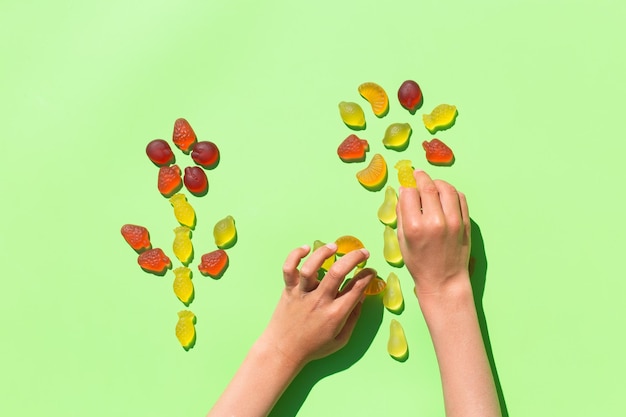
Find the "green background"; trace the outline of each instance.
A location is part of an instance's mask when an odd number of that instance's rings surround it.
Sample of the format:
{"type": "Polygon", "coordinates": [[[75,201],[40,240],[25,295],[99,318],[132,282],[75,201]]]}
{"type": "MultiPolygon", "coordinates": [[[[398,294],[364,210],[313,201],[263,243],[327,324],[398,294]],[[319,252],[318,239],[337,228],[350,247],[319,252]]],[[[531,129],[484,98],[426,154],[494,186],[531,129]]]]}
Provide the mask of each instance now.
{"type": "MultiPolygon", "coordinates": [[[[282,399],[273,415],[444,415],[436,358],[406,270],[389,267],[382,257],[382,227],[375,215],[384,193],[363,190],[353,175],[366,164],[345,164],[336,157],[336,147],[351,131],[339,120],[338,101],[358,101],[366,111],[367,129],[357,134],[371,142],[369,156],[382,152],[390,166],[389,185],[397,186],[393,163],[404,158],[464,191],[485,245],[479,273],[485,287],[482,302],[494,364],[510,416],[568,416],[613,415],[623,408],[625,281],[623,259],[626,128],[623,121],[626,63],[624,56],[626,4],[618,1],[319,1],[314,5],[288,1],[179,2],[169,1],[50,2],[5,0],[0,7],[0,85],[2,132],[0,259],[3,267],[0,312],[0,416],[201,416],[209,410],[266,324],[281,291],[281,263],[292,248],[350,233],[359,237],[372,252],[369,263],[384,277],[396,270],[403,284],[406,308],[399,316],[382,309],[379,300],[371,299],[348,350],[306,369],[282,399]],[[175,222],[170,204],[156,190],[157,169],[144,154],[145,145],[154,138],[170,139],[175,118],[186,117],[201,140],[213,140],[221,149],[221,164],[208,174],[211,188],[206,196],[189,198],[197,213],[194,271],[202,253],[213,250],[212,225],[228,214],[236,219],[240,239],[230,251],[230,267],[220,281],[194,274],[196,296],[190,308],[197,316],[197,344],[186,353],[173,335],[178,311],[184,308],[171,291],[172,273],[159,277],[144,273],[118,231],[125,222],[147,226],[154,244],[170,254],[175,222]],[[454,127],[435,136],[452,146],[457,159],[452,167],[432,167],[425,161],[420,142],[433,138],[421,124],[421,115],[441,103],[457,104],[460,113],[454,127]],[[363,81],[376,81],[389,92],[391,108],[385,119],[376,119],[356,88],[363,81]],[[410,122],[414,129],[409,148],[401,154],[384,149],[380,140],[389,122],[410,122]],[[385,352],[391,317],[403,323],[411,352],[406,362],[396,362],[385,352]],[[424,90],[424,105],[414,117],[397,104],[396,89],[405,79],[415,79],[424,90]]],[[[175,150],[180,168],[191,164],[190,158],[175,150]]]]}

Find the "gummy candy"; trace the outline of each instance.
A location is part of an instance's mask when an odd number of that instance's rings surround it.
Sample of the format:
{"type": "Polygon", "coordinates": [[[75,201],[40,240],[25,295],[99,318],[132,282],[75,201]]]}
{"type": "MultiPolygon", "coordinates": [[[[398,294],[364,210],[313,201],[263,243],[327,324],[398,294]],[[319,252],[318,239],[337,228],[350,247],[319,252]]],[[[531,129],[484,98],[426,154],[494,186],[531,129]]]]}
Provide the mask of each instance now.
{"type": "Polygon", "coordinates": [[[184,267],[179,267],[173,270],[175,277],[173,284],[173,289],[175,294],[182,303],[188,306],[192,298],[194,293],[194,289],[193,284],[191,280],[191,271],[189,268],[182,266],[184,267]]]}
{"type": "MultiPolygon", "coordinates": [[[[334,263],[336,259],[336,254],[334,254],[327,258],[321,266],[320,269],[322,269],[327,272],[334,263]]],[[[321,247],[326,245],[327,244],[319,240],[315,240],[314,243],[313,247],[313,251],[314,251],[321,247]]]]}
{"type": "Polygon", "coordinates": [[[174,155],[169,145],[165,140],[160,139],[156,139],[150,142],[149,142],[146,148],[146,153],[149,158],[155,165],[160,166],[169,165],[174,159],[174,155]]]}
{"type": "Polygon", "coordinates": [[[337,153],[341,160],[345,162],[360,162],[364,160],[366,153],[369,149],[369,145],[367,141],[359,138],[355,135],[351,134],[340,144],[337,150],[337,153]]]}
{"type": "Polygon", "coordinates": [[[384,201],[380,207],[377,214],[379,219],[383,224],[395,227],[397,221],[396,208],[397,203],[398,199],[395,191],[393,187],[387,186],[385,193],[384,201]]]}
{"type": "Polygon", "coordinates": [[[194,228],[196,219],[195,212],[193,208],[187,200],[185,194],[179,193],[172,196],[169,200],[174,209],[174,214],[176,218],[181,225],[186,226],[192,229],[194,228]]]}
{"type": "Polygon", "coordinates": [[[388,97],[384,89],[379,85],[375,83],[371,82],[367,82],[362,84],[357,88],[362,97],[364,97],[370,104],[374,113],[377,117],[381,117],[385,116],[388,112],[389,108],[389,102],[388,97]]]}
{"type": "Polygon", "coordinates": [[[454,155],[451,149],[444,143],[438,139],[434,138],[430,142],[424,141],[422,145],[426,153],[426,158],[428,162],[434,165],[451,165],[454,161],[454,155]]]}
{"type": "Polygon", "coordinates": [[[182,182],[180,173],[180,169],[176,164],[171,166],[164,166],[159,169],[158,180],[158,188],[161,194],[167,197],[178,191],[182,186],[182,182]]]}
{"type": "Polygon", "coordinates": [[[151,245],[149,237],[149,232],[145,227],[136,225],[128,224],[124,224],[121,229],[121,233],[128,244],[136,251],[140,252],[146,249],[150,249],[151,245]]]}
{"type": "Polygon", "coordinates": [[[193,248],[190,236],[191,232],[190,228],[186,226],[179,226],[174,229],[175,236],[173,244],[173,251],[175,255],[184,265],[188,264],[192,256],[193,252],[193,248]]]}
{"type": "Polygon", "coordinates": [[[189,153],[196,141],[196,135],[194,131],[187,120],[183,118],[178,118],[175,122],[172,139],[176,146],[185,153],[189,153]]]}
{"type": "Polygon", "coordinates": [[[218,147],[212,142],[208,141],[199,141],[194,145],[191,153],[191,157],[195,163],[207,169],[212,169],[216,167],[219,162],[220,156],[218,147]]]}
{"type": "Polygon", "coordinates": [[[343,101],[339,103],[339,107],[340,115],[344,123],[349,127],[354,130],[360,130],[365,128],[365,118],[364,113],[362,109],[357,103],[351,102],[343,102],[343,101]]]}
{"type": "Polygon", "coordinates": [[[349,252],[359,249],[364,248],[363,243],[357,238],[351,235],[345,235],[336,239],[335,243],[337,244],[337,249],[336,254],[340,256],[344,255],[349,252]]]}
{"type": "Polygon", "coordinates": [[[180,343],[185,350],[189,349],[194,345],[196,337],[195,327],[196,317],[194,313],[188,310],[183,310],[177,313],[179,318],[175,329],[175,333],[180,343]]]}
{"type": "Polygon", "coordinates": [[[412,114],[421,106],[423,99],[422,91],[419,86],[414,80],[408,80],[403,82],[398,91],[398,97],[400,104],[412,114]]]}
{"type": "Polygon", "coordinates": [[[408,353],[408,347],[405,335],[402,327],[400,323],[395,319],[391,319],[390,326],[390,333],[388,341],[387,349],[389,354],[394,358],[398,360],[405,360],[408,353]]]}
{"type": "Polygon", "coordinates": [[[184,173],[184,183],[187,189],[193,194],[199,196],[206,194],[208,187],[208,182],[207,177],[203,169],[197,166],[195,167],[186,167],[184,173]]]}
{"type": "Polygon", "coordinates": [[[384,280],[377,276],[373,278],[365,289],[363,293],[367,296],[377,295],[384,291],[386,287],[386,284],[384,280]]]}
{"type": "Polygon", "coordinates": [[[400,285],[399,279],[395,273],[391,272],[387,279],[387,285],[385,291],[383,295],[383,303],[386,308],[394,312],[398,311],[402,308],[403,304],[403,297],[400,285]]]}
{"type": "Polygon", "coordinates": [[[153,248],[145,251],[139,255],[137,260],[139,265],[143,269],[147,272],[151,272],[159,275],[164,273],[171,265],[171,261],[164,253],[161,248],[153,248]]]}
{"type": "Polygon", "coordinates": [[[386,129],[383,141],[383,143],[386,148],[400,151],[404,150],[408,147],[409,141],[412,131],[410,124],[406,123],[393,123],[386,129]]]}
{"type": "Polygon", "coordinates": [[[235,244],[237,237],[237,233],[233,217],[229,215],[215,224],[213,232],[214,237],[216,246],[221,249],[227,249],[231,247],[235,244]]]}
{"type": "Polygon", "coordinates": [[[375,154],[367,167],[356,174],[358,181],[367,189],[371,191],[378,191],[385,185],[387,178],[387,165],[381,154],[375,154]]]}
{"type": "Polygon", "coordinates": [[[384,244],[383,253],[385,259],[390,265],[398,267],[403,265],[403,260],[397,236],[395,230],[388,226],[385,226],[384,235],[384,244]]]}
{"type": "Polygon", "coordinates": [[[401,160],[396,163],[395,167],[398,171],[398,178],[400,186],[408,188],[416,188],[417,186],[416,181],[413,175],[414,170],[413,170],[411,160],[401,160]]]}
{"type": "Polygon", "coordinates": [[[218,250],[202,255],[201,262],[198,266],[199,271],[204,275],[208,275],[216,279],[220,278],[223,274],[228,266],[229,261],[227,253],[223,249],[218,249],[218,250]]]}
{"type": "Polygon", "coordinates": [[[456,106],[452,105],[442,104],[434,108],[430,114],[426,114],[422,115],[424,124],[431,134],[433,134],[438,131],[448,129],[454,124],[457,114],[456,106]]]}

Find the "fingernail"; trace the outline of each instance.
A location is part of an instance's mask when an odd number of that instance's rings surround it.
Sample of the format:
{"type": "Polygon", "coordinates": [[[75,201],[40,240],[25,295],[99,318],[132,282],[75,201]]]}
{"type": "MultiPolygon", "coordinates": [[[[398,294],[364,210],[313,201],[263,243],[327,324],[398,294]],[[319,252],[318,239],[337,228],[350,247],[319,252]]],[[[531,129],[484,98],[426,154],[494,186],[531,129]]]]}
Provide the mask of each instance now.
{"type": "Polygon", "coordinates": [[[335,251],[336,251],[338,247],[336,243],[332,242],[325,245],[327,248],[334,252],[335,251]]]}
{"type": "Polygon", "coordinates": [[[301,245],[301,249],[306,250],[304,251],[308,251],[310,250],[310,246],[308,245],[303,245],[302,247],[301,245]]]}
{"type": "Polygon", "coordinates": [[[424,172],[422,169],[415,169],[414,172],[417,173],[424,172]]]}
{"type": "Polygon", "coordinates": [[[360,250],[368,259],[370,255],[370,253],[367,249],[363,248],[361,248],[360,250]]]}

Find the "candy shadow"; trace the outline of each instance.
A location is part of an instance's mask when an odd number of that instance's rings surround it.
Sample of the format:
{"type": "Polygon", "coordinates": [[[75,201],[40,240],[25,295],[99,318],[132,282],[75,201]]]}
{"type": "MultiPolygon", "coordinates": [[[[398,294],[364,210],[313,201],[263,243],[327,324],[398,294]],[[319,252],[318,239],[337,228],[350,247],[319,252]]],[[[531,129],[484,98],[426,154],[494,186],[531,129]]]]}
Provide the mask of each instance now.
{"type": "Polygon", "coordinates": [[[348,124],[344,122],[344,123],[348,128],[352,130],[357,131],[365,130],[367,126],[367,123],[366,123],[362,126],[353,126],[348,124]]]}
{"type": "Polygon", "coordinates": [[[390,355],[391,358],[399,362],[405,362],[408,360],[409,356],[409,349],[407,346],[407,350],[406,352],[403,356],[397,357],[390,355]]]}
{"type": "Polygon", "coordinates": [[[482,302],[486,282],[487,268],[487,260],[485,251],[483,238],[478,224],[472,218],[471,223],[471,234],[472,238],[471,249],[471,255],[474,259],[470,266],[473,271],[471,278],[475,306],[482,335],[485,347],[492,372],[503,417],[509,416],[504,395],[498,374],[491,345],[486,318],[482,302]]]}
{"type": "Polygon", "coordinates": [[[219,249],[223,249],[224,250],[232,248],[237,243],[238,239],[238,234],[236,231],[234,237],[223,245],[222,246],[218,246],[219,249]]]}
{"type": "Polygon", "coordinates": [[[405,303],[403,298],[401,305],[396,309],[385,308],[388,309],[386,310],[393,314],[398,315],[402,314],[405,308],[405,303]]]}
{"type": "Polygon", "coordinates": [[[322,379],[330,375],[346,370],[359,360],[369,348],[381,325],[384,307],[380,296],[368,296],[362,306],[361,315],[356,325],[352,335],[347,345],[337,352],[327,357],[312,362],[304,367],[280,398],[269,416],[274,417],[295,416],[298,412],[315,384],[322,379]]]}
{"type": "MultiPolygon", "coordinates": [[[[197,337],[197,331],[194,331],[194,335],[192,340],[191,341],[187,346],[183,346],[184,351],[188,351],[194,347],[196,343],[197,337]]],[[[192,321],[193,321],[194,329],[197,320],[195,316],[194,317],[192,321]]]]}

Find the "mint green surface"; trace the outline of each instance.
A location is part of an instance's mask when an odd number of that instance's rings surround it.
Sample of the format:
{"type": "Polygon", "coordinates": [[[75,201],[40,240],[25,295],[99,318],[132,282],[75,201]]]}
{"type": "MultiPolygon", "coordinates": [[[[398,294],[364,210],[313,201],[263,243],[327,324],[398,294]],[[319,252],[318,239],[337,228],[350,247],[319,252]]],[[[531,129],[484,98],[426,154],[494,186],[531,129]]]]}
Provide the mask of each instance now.
{"type": "MultiPolygon", "coordinates": [[[[382,258],[382,231],[375,214],[385,192],[366,192],[353,177],[366,164],[345,164],[336,157],[336,147],[351,131],[339,120],[338,101],[359,101],[365,110],[368,127],[358,135],[370,140],[370,153],[383,153],[390,167],[389,184],[397,186],[393,164],[402,157],[467,193],[472,218],[480,226],[488,264],[483,301],[491,347],[508,413],[512,416],[609,416],[623,409],[625,351],[624,194],[626,135],[623,113],[626,94],[624,49],[626,5],[617,1],[319,1],[314,4],[286,1],[185,2],[163,1],[57,2],[8,0],[0,4],[0,113],[2,134],[0,256],[3,271],[0,310],[0,416],[203,416],[211,407],[266,324],[281,291],[281,264],[291,248],[348,234],[357,235],[373,253],[369,262],[384,277],[396,270],[405,292],[405,309],[399,316],[372,307],[348,353],[325,361],[297,381],[274,415],[323,416],[444,416],[443,403],[435,355],[406,270],[389,267],[382,258]],[[148,226],[154,246],[163,247],[178,266],[170,248],[176,223],[169,203],[156,190],[157,169],[144,154],[145,145],[154,138],[170,139],[175,118],[187,117],[200,139],[215,141],[223,154],[219,167],[209,172],[210,190],[204,198],[189,197],[198,214],[193,271],[202,253],[213,250],[212,225],[228,214],[236,219],[240,239],[230,251],[230,267],[219,281],[194,273],[196,296],[189,308],[197,315],[197,344],[186,353],[173,335],[178,311],[185,308],[173,295],[171,270],[164,278],[144,273],[118,231],[125,222],[148,226]],[[421,142],[433,138],[421,124],[421,115],[441,103],[457,104],[460,113],[454,127],[435,136],[451,145],[457,158],[452,167],[431,167],[424,159],[421,142]],[[388,116],[378,120],[356,89],[361,82],[376,81],[389,92],[391,107],[388,116]],[[392,122],[410,122],[414,129],[409,148],[400,154],[384,148],[381,142],[385,128],[392,122]],[[389,322],[394,317],[403,324],[411,353],[405,362],[394,361],[386,352],[389,322]],[[395,91],[405,79],[415,79],[424,91],[424,106],[413,116],[399,106],[395,91]]],[[[192,160],[176,150],[181,169],[192,160]]]]}

